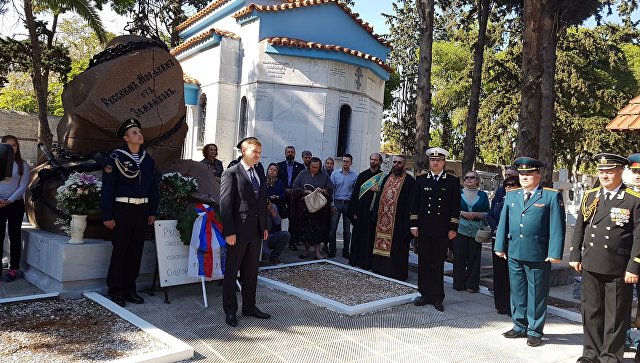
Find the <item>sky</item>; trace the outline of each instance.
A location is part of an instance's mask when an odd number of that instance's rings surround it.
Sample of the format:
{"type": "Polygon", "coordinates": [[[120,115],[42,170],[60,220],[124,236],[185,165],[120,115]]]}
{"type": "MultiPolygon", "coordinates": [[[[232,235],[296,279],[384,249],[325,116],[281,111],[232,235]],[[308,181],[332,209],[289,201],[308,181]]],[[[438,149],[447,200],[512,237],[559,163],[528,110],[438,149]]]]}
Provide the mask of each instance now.
{"type": "MultiPolygon", "coordinates": [[[[355,4],[354,11],[360,14],[360,18],[369,23],[374,27],[374,32],[381,35],[386,34],[389,27],[385,24],[385,20],[381,13],[391,13],[392,8],[390,0],[356,0],[355,4]]],[[[26,31],[17,17],[13,5],[9,4],[9,12],[0,18],[0,34],[3,36],[11,36],[22,37],[26,35],[26,31]]],[[[120,16],[109,9],[105,9],[99,13],[104,25],[107,30],[118,35],[127,33],[123,29],[129,19],[120,16]]],[[[16,5],[21,5],[21,0],[15,0],[16,5]]]]}
{"type": "MultiPolygon", "coordinates": [[[[374,33],[383,35],[388,33],[388,26],[385,22],[385,18],[380,13],[391,13],[392,9],[392,0],[355,0],[354,12],[358,13],[362,19],[374,27],[374,33]]],[[[17,18],[12,4],[10,2],[8,13],[0,17],[0,35],[5,36],[18,37],[22,37],[26,36],[26,30],[22,27],[22,23],[17,18]]],[[[109,9],[106,9],[99,13],[107,30],[118,35],[125,34],[124,27],[129,19],[119,16],[109,9]]],[[[619,22],[620,20],[616,13],[608,17],[605,17],[604,21],[615,22],[619,22]]],[[[584,24],[587,26],[592,27],[596,25],[593,17],[584,24]]],[[[633,16],[634,20],[640,20],[640,10],[637,10],[633,16]]],[[[17,5],[21,5],[21,0],[13,0],[17,5]]]]}

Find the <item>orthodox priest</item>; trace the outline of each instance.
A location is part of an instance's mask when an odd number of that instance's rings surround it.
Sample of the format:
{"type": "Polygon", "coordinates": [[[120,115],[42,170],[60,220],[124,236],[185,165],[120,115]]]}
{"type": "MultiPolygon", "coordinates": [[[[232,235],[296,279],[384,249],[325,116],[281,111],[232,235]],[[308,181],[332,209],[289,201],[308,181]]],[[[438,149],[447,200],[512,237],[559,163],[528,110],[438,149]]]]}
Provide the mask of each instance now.
{"type": "Polygon", "coordinates": [[[383,176],[380,166],[382,162],[382,156],[378,153],[373,153],[370,157],[370,168],[362,172],[358,176],[351,197],[348,208],[347,213],[353,225],[351,248],[349,263],[350,265],[366,269],[371,269],[371,262],[373,247],[373,241],[375,230],[375,206],[383,176]]]}
{"type": "Polygon", "coordinates": [[[377,210],[377,214],[372,261],[372,272],[399,280],[405,281],[408,276],[408,265],[409,245],[412,237],[409,226],[412,201],[412,195],[415,179],[405,171],[406,157],[400,155],[394,157],[391,172],[382,180],[380,197],[374,210],[377,210]]]}

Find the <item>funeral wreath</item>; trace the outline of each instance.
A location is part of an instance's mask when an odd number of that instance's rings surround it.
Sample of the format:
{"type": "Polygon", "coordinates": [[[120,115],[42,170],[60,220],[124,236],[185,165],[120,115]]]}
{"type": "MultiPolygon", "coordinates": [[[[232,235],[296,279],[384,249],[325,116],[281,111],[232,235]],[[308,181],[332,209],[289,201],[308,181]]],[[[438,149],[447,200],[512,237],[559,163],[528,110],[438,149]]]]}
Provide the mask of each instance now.
{"type": "Polygon", "coordinates": [[[193,177],[181,175],[179,172],[163,174],[159,188],[160,200],[158,211],[158,219],[177,219],[177,229],[180,233],[182,242],[186,245],[190,243],[193,225],[197,215],[194,208],[194,204],[190,198],[191,194],[196,192],[198,188],[197,181],[193,177]]]}

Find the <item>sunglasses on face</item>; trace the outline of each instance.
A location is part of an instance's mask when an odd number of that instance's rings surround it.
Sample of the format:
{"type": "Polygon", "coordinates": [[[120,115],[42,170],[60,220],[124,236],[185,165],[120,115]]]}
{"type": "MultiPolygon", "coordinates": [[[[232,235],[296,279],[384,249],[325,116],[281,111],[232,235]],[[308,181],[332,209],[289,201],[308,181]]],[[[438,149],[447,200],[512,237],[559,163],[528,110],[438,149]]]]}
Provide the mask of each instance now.
{"type": "Polygon", "coordinates": [[[403,162],[401,161],[393,161],[393,164],[403,164],[403,162]]]}
{"type": "Polygon", "coordinates": [[[465,175],[464,180],[477,179],[477,177],[475,176],[466,176],[465,175]]]}

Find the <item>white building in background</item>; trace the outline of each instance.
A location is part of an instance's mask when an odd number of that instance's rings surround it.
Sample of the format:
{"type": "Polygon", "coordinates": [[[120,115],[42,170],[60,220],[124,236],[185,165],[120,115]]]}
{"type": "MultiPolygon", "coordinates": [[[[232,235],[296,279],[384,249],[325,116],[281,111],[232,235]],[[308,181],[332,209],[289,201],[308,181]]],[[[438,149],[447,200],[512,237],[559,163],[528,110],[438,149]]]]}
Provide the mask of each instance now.
{"type": "Polygon", "coordinates": [[[296,146],[298,159],[305,148],[321,158],[342,156],[345,152],[353,155],[355,168],[362,170],[368,166],[368,155],[379,150],[385,80],[388,80],[390,69],[385,62],[391,47],[345,5],[336,0],[257,0],[253,3],[245,0],[216,0],[177,27],[183,42],[171,51],[180,62],[185,74],[185,97],[190,130],[185,143],[185,158],[202,159],[201,148],[208,143],[218,144],[220,158],[225,165],[238,155],[233,146],[245,136],[257,136],[263,144],[263,163],[282,161],[286,145],[296,146]]]}

